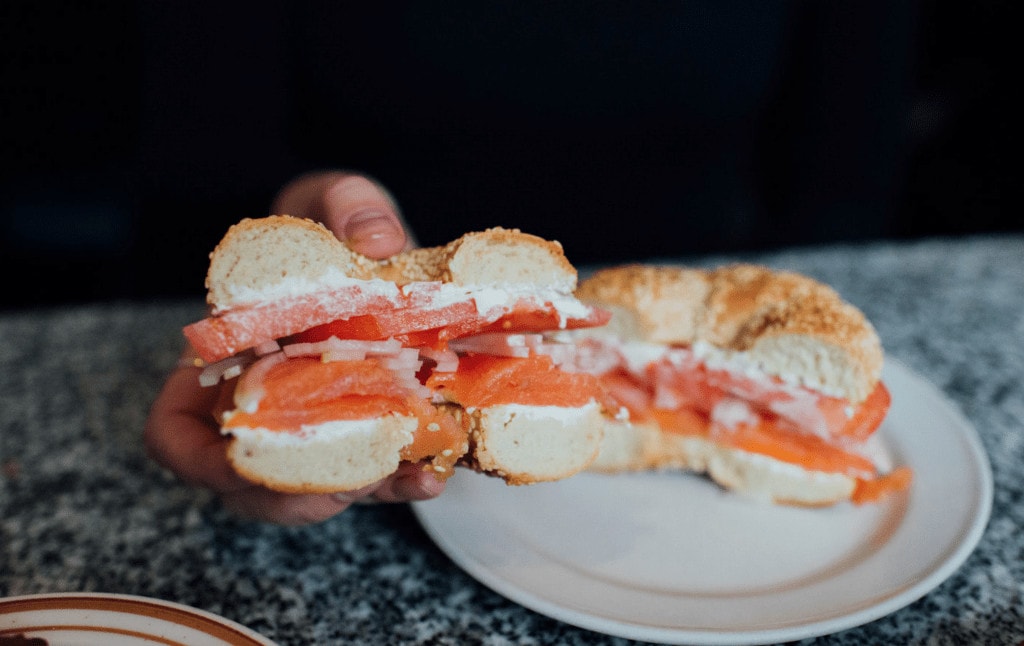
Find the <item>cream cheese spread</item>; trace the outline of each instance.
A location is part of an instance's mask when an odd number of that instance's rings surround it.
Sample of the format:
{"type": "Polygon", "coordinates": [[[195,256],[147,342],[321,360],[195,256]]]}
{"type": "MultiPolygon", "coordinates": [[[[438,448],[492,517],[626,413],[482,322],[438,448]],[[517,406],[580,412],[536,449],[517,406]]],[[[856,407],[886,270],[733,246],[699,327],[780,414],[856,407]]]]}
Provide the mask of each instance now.
{"type": "Polygon", "coordinates": [[[367,419],[365,420],[344,420],[330,421],[315,425],[302,425],[298,431],[275,431],[260,427],[255,428],[245,427],[233,427],[222,430],[223,434],[234,436],[242,440],[278,445],[303,445],[313,441],[330,441],[345,435],[362,434],[371,434],[379,432],[380,423],[378,419],[367,419]]]}
{"type": "Polygon", "coordinates": [[[593,311],[569,292],[553,287],[545,287],[511,283],[480,285],[462,285],[437,281],[409,283],[400,287],[393,282],[380,279],[363,280],[349,277],[339,270],[333,268],[315,280],[299,277],[285,277],[273,285],[257,289],[236,286],[229,292],[234,305],[258,305],[290,298],[322,296],[324,306],[328,306],[334,292],[350,290],[365,300],[383,298],[397,307],[408,307],[410,299],[415,307],[428,311],[440,309],[453,304],[472,301],[478,314],[483,317],[497,319],[520,303],[526,303],[538,307],[552,307],[558,315],[561,329],[571,319],[586,318],[593,311]]]}
{"type": "MultiPolygon", "coordinates": [[[[582,415],[596,411],[600,406],[593,400],[580,407],[542,406],[536,406],[517,404],[505,404],[489,407],[490,411],[500,411],[505,416],[506,420],[512,417],[523,417],[535,420],[548,420],[566,423],[577,423],[582,415]]],[[[467,412],[479,409],[468,408],[467,412]]]]}

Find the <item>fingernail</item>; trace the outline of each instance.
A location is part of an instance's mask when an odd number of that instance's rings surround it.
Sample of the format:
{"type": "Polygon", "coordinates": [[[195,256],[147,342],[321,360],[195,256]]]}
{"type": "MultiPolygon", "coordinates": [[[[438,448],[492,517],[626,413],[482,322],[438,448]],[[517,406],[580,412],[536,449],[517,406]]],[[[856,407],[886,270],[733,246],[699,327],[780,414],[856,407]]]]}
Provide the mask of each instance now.
{"type": "Polygon", "coordinates": [[[406,498],[416,500],[425,500],[433,498],[439,495],[443,492],[445,485],[444,481],[438,480],[432,473],[424,472],[403,479],[403,492],[406,498]]]}
{"type": "Polygon", "coordinates": [[[346,241],[354,243],[365,243],[385,238],[401,235],[402,231],[394,217],[378,209],[366,209],[349,216],[344,228],[344,234],[346,241]]]}

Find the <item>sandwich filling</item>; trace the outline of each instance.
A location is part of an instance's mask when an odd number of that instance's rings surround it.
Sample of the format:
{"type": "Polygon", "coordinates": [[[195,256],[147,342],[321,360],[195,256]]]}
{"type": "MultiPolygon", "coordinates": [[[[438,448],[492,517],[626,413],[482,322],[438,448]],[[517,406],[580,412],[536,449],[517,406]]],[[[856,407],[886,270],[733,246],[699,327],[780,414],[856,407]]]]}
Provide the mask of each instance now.
{"type": "Polygon", "coordinates": [[[446,341],[492,328],[507,331],[570,329],[604,324],[609,319],[606,312],[585,305],[570,295],[552,288],[540,289],[514,285],[461,286],[437,281],[413,282],[400,287],[391,281],[350,279],[323,282],[318,289],[310,289],[307,280],[286,279],[274,285],[264,297],[224,311],[185,327],[184,334],[204,361],[215,362],[261,344],[302,332],[309,338],[323,339],[333,335],[345,339],[377,340],[396,338],[410,345],[443,345],[446,341]]]}
{"type": "Polygon", "coordinates": [[[565,343],[542,338],[541,331],[578,328],[605,324],[609,314],[554,291],[493,287],[467,288],[437,282],[411,283],[400,288],[384,281],[351,281],[331,286],[328,291],[304,290],[266,302],[222,312],[185,328],[186,336],[208,365],[199,378],[206,386],[237,377],[232,410],[222,414],[222,431],[237,436],[276,436],[279,442],[312,440],[326,434],[366,432],[362,421],[391,416],[415,418],[417,426],[400,457],[407,461],[427,460],[440,478],[451,474],[455,464],[469,449],[470,418],[462,412],[501,404],[545,411],[547,417],[557,417],[557,409],[572,415],[603,400],[603,389],[597,376],[564,366],[565,343]]]}
{"type": "Polygon", "coordinates": [[[768,375],[738,352],[731,356],[702,347],[671,346],[638,342],[622,342],[612,338],[586,338],[579,342],[578,367],[598,376],[613,410],[619,410],[618,419],[635,424],[653,425],[666,434],[694,437],[814,472],[847,476],[858,482],[853,499],[862,503],[909,484],[909,471],[898,470],[890,476],[879,475],[888,466],[879,464],[867,441],[878,428],[890,407],[890,395],[881,380],[863,402],[852,402],[841,396],[800,384],[799,380],[785,375],[768,375]]]}

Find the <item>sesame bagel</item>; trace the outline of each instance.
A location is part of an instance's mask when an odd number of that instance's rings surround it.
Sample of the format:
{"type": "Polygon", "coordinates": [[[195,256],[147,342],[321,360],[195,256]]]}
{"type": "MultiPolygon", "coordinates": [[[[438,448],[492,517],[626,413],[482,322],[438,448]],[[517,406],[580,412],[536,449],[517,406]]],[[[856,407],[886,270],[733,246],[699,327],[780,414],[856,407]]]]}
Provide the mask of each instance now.
{"type": "Polygon", "coordinates": [[[877,332],[859,309],[844,301],[834,289],[803,275],[750,264],[734,264],[708,270],[688,267],[631,264],[599,270],[581,283],[576,293],[581,300],[612,311],[612,319],[605,328],[582,331],[576,336],[600,347],[602,380],[623,411],[607,424],[601,451],[591,469],[608,473],[649,469],[682,469],[706,474],[725,488],[780,503],[818,506],[846,500],[867,501],[869,491],[894,490],[907,484],[907,470],[887,481],[891,466],[872,436],[888,409],[890,395],[880,381],[884,354],[877,332]]]}
{"type": "Polygon", "coordinates": [[[388,477],[403,462],[416,462],[443,480],[460,464],[517,485],[561,479],[585,469],[598,454],[603,429],[600,386],[594,376],[564,373],[553,360],[562,349],[555,340],[540,340],[545,331],[604,324],[607,314],[580,302],[573,294],[578,277],[559,244],[513,229],[496,227],[466,234],[442,247],[414,249],[379,261],[357,254],[320,223],[284,215],[242,220],[229,229],[210,255],[206,281],[209,316],[186,327],[183,332],[200,358],[209,364],[199,377],[205,386],[228,380],[234,386],[230,404],[218,416],[230,464],[246,479],[275,490],[294,493],[323,493],[354,490],[388,477]]]}
{"type": "Polygon", "coordinates": [[[548,286],[566,292],[576,288],[577,272],[565,257],[561,244],[519,231],[497,227],[466,234],[444,246],[412,249],[383,260],[371,259],[352,250],[319,222],[285,215],[276,215],[263,218],[242,220],[231,227],[210,255],[210,264],[206,279],[207,299],[215,313],[264,300],[284,281],[305,281],[313,286],[335,274],[358,280],[385,280],[400,286],[415,282],[434,281],[459,285],[492,284],[514,284],[530,286],[548,286]]]}

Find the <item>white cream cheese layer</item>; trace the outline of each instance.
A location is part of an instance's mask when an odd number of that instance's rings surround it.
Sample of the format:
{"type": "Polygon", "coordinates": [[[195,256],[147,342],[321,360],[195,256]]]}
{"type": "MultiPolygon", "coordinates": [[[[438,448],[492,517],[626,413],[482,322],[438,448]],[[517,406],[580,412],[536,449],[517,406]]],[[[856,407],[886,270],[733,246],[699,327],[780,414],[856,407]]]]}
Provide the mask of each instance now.
{"type": "Polygon", "coordinates": [[[586,318],[591,312],[590,308],[570,294],[551,288],[542,288],[518,284],[501,284],[499,285],[478,285],[462,286],[469,298],[474,300],[478,313],[483,317],[498,316],[512,308],[519,302],[525,302],[538,306],[550,305],[558,314],[561,328],[565,327],[567,320],[577,318],[586,318]]]}
{"type": "Polygon", "coordinates": [[[314,281],[300,276],[286,276],[274,284],[256,289],[240,286],[228,286],[232,307],[240,305],[256,305],[273,301],[348,288],[359,288],[363,294],[370,296],[382,296],[391,300],[397,300],[399,296],[398,286],[394,282],[377,279],[364,280],[352,278],[335,268],[331,268],[314,281]]]}
{"type": "Polygon", "coordinates": [[[296,445],[307,444],[312,441],[329,441],[345,435],[378,433],[380,428],[380,421],[376,419],[346,420],[331,421],[316,425],[302,425],[298,431],[275,431],[260,427],[255,428],[243,427],[233,427],[222,430],[223,434],[235,436],[240,439],[278,445],[296,445]]]}
{"type": "MultiPolygon", "coordinates": [[[[580,407],[540,406],[536,406],[517,404],[504,404],[488,407],[492,409],[500,409],[508,417],[517,416],[537,420],[547,420],[576,423],[585,414],[597,410],[600,406],[592,400],[586,404],[580,407]]],[[[478,408],[470,407],[466,409],[468,413],[473,413],[478,408]]]]}
{"type": "Polygon", "coordinates": [[[517,303],[525,302],[538,307],[550,306],[555,310],[563,328],[569,319],[589,317],[591,309],[573,296],[571,291],[554,286],[544,287],[513,283],[482,285],[462,285],[437,281],[410,283],[400,287],[393,282],[380,279],[361,280],[349,277],[339,270],[333,268],[315,280],[289,276],[268,287],[257,289],[234,287],[230,293],[232,303],[254,305],[291,298],[323,295],[325,305],[335,291],[350,289],[357,290],[361,298],[385,298],[397,307],[407,305],[406,299],[411,299],[417,307],[429,311],[472,300],[479,316],[497,318],[514,308],[517,303]]]}

